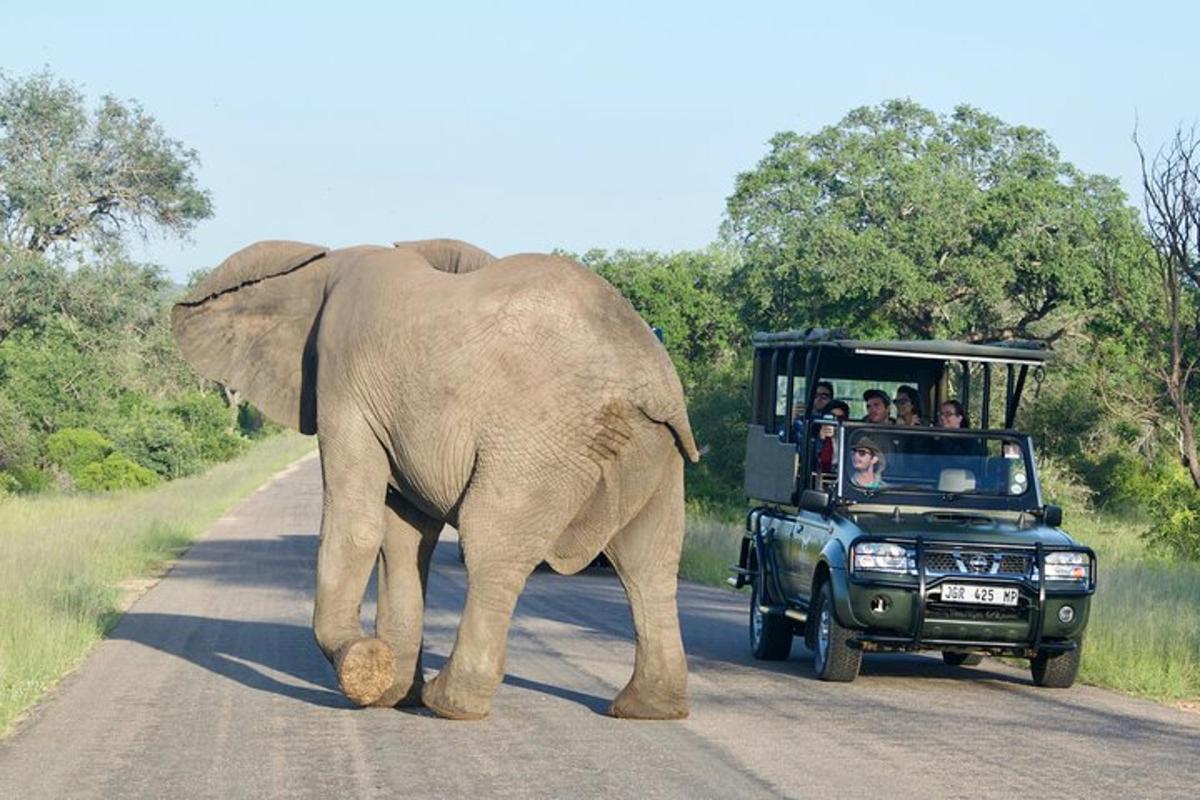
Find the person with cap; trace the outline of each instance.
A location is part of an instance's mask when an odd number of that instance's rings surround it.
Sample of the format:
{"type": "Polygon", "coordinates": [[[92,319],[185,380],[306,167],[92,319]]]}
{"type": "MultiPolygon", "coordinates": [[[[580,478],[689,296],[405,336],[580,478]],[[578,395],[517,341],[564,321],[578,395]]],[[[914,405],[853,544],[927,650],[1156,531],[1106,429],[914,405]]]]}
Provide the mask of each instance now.
{"type": "Polygon", "coordinates": [[[853,470],[851,478],[853,483],[857,486],[864,489],[878,489],[883,486],[882,474],[886,466],[886,460],[882,451],[878,445],[868,437],[864,436],[855,441],[851,457],[853,470]]]}
{"type": "Polygon", "coordinates": [[[889,395],[880,389],[867,389],[863,394],[863,399],[866,404],[866,415],[862,420],[876,424],[887,424],[893,422],[888,413],[890,400],[889,395]]]}

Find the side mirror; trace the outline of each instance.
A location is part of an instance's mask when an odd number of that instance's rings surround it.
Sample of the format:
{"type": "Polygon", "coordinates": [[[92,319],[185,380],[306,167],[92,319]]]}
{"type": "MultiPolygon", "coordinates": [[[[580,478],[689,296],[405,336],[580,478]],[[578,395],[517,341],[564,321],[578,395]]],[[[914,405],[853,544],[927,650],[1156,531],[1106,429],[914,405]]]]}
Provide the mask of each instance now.
{"type": "Polygon", "coordinates": [[[802,490],[799,500],[799,508],[802,510],[817,513],[823,513],[829,509],[830,497],[827,492],[809,489],[802,490]]]}
{"type": "Polygon", "coordinates": [[[1063,521],[1063,510],[1061,506],[1050,504],[1046,504],[1043,509],[1043,519],[1045,524],[1051,527],[1060,527],[1063,521]]]}

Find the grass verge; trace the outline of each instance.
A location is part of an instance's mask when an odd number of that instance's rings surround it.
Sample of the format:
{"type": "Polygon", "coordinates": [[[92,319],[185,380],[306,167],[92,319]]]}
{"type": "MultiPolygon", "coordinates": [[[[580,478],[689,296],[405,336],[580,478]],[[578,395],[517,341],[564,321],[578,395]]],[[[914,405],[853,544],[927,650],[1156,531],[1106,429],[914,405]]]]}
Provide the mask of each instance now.
{"type": "Polygon", "coordinates": [[[7,731],[14,720],[63,675],[73,669],[120,616],[124,582],[155,575],[234,504],[260,486],[266,478],[315,447],[315,439],[289,433],[262,440],[237,459],[216,466],[205,473],[149,489],[108,494],[13,497],[0,501],[0,735],[7,731]]]}
{"type": "MultiPolygon", "coordinates": [[[[1144,523],[1112,514],[1077,512],[1069,515],[1066,527],[1078,540],[1096,550],[1100,565],[1098,591],[1093,600],[1080,676],[1083,682],[1165,702],[1194,701],[1200,694],[1200,565],[1159,559],[1148,553],[1141,538],[1144,523]]],[[[730,564],[736,561],[743,523],[714,519],[694,513],[689,515],[679,575],[684,579],[722,587],[730,564]]]]}

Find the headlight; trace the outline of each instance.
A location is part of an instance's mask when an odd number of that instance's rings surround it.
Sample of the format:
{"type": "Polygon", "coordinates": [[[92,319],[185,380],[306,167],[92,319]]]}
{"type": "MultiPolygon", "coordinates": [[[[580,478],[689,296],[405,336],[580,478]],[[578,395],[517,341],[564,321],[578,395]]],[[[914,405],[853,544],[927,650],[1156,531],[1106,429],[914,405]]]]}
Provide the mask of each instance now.
{"type": "Polygon", "coordinates": [[[865,570],[906,574],[915,571],[915,562],[912,551],[898,544],[879,542],[862,542],[855,545],[853,551],[852,567],[854,571],[865,570]]]}
{"type": "Polygon", "coordinates": [[[1089,579],[1091,570],[1090,558],[1086,553],[1066,551],[1047,552],[1044,560],[1045,566],[1045,580],[1050,581],[1075,581],[1084,582],[1089,579]]]}

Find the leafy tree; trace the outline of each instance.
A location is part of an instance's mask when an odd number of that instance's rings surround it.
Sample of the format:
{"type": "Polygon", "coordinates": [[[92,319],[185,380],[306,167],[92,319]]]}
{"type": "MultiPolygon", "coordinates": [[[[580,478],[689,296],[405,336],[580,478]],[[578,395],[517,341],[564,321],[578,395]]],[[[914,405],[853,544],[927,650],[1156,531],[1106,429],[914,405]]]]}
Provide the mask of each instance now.
{"type": "Polygon", "coordinates": [[[89,112],[79,89],[44,72],[20,80],[0,74],[0,241],[12,252],[64,254],[88,250],[101,253],[119,250],[130,227],[145,236],[157,228],[179,236],[187,233],[197,221],[212,216],[209,194],[198,187],[193,171],[197,164],[197,154],[166,135],[158,123],[135,102],[104,96],[94,111],[89,112]]]}
{"type": "Polygon", "coordinates": [[[22,327],[37,330],[49,319],[60,311],[65,292],[67,273],[61,266],[49,262],[41,254],[14,252],[0,244],[0,340],[16,329],[22,327]]]}
{"type": "Polygon", "coordinates": [[[771,140],[770,151],[754,170],[739,175],[728,203],[723,235],[744,248],[744,265],[735,275],[746,318],[754,327],[778,329],[815,325],[844,326],[863,336],[953,337],[971,341],[1032,337],[1055,339],[1080,329],[1100,312],[1113,272],[1122,268],[1141,241],[1136,217],[1114,179],[1084,174],[1063,159],[1043,131],[1009,124],[967,105],[945,118],[910,101],[895,100],[851,111],[841,122],[812,134],[780,133],[771,140]]]}

